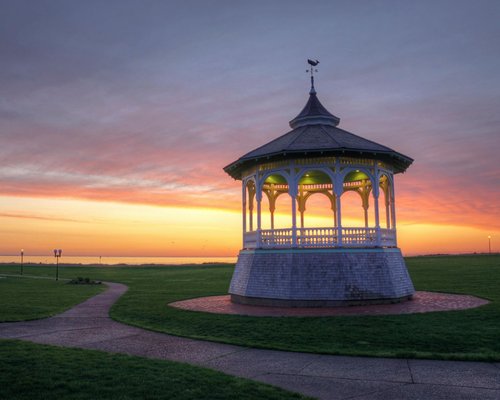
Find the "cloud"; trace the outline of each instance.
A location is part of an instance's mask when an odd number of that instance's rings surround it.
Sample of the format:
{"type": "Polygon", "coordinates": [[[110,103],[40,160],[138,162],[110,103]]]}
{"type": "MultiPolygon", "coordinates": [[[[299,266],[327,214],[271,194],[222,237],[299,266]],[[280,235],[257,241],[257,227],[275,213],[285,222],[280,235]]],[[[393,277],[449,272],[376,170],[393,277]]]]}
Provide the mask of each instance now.
{"type": "Polygon", "coordinates": [[[315,53],[321,61],[316,84],[322,103],[341,119],[341,127],[416,158],[409,171],[397,180],[398,217],[408,223],[423,220],[488,227],[500,221],[497,203],[500,174],[497,159],[500,95],[500,61],[497,51],[499,5],[493,2],[477,7],[464,2],[434,5],[430,14],[426,4],[415,3],[410,6],[314,3],[317,15],[313,21],[302,17],[311,6],[292,1],[288,6],[244,4],[237,7],[228,2],[215,2],[209,6],[198,2],[151,2],[142,7],[133,2],[38,3],[8,2],[0,17],[0,50],[2,54],[0,113],[0,191],[2,195],[36,197],[64,197],[149,204],[239,208],[239,184],[223,173],[222,168],[243,154],[288,131],[287,122],[297,114],[307,99],[308,79],[303,72],[305,59],[315,53]]]}
{"type": "Polygon", "coordinates": [[[76,219],[53,217],[42,216],[33,214],[22,214],[4,213],[0,213],[0,218],[4,218],[25,219],[31,219],[54,222],[55,221],[65,222],[69,222],[88,223],[88,221],[76,219]]]}

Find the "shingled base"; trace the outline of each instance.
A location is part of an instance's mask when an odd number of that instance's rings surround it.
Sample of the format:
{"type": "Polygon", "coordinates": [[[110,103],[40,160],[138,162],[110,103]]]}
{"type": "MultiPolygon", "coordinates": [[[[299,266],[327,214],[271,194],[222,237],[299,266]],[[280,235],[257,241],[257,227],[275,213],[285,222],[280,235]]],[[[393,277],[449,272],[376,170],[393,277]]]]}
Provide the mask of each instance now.
{"type": "Polygon", "coordinates": [[[286,307],[323,307],[391,303],[409,300],[415,291],[405,265],[404,260],[398,248],[372,248],[366,249],[246,250],[240,252],[229,290],[232,302],[244,304],[286,307]]]}

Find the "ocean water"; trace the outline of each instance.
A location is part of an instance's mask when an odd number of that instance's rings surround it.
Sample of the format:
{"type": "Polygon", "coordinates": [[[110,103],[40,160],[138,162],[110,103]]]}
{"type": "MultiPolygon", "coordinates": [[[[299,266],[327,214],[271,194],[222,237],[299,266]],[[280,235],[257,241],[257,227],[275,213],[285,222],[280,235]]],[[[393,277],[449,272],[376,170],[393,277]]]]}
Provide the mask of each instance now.
{"type": "MultiPolygon", "coordinates": [[[[119,265],[123,264],[130,265],[154,264],[163,265],[201,264],[208,263],[236,263],[236,257],[128,257],[86,256],[64,256],[64,253],[59,260],[59,264],[106,265],[119,265]]],[[[55,264],[56,259],[52,256],[34,256],[25,254],[23,262],[26,264],[30,263],[41,264],[55,264]]],[[[21,263],[21,258],[19,254],[14,256],[0,256],[0,263],[21,263]]]]}

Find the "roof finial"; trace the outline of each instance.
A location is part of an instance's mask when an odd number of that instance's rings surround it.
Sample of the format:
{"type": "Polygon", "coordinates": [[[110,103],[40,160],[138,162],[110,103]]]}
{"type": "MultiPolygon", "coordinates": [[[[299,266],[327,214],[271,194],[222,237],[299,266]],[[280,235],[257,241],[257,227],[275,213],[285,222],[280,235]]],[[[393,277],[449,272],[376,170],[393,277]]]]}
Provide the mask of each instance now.
{"type": "Polygon", "coordinates": [[[310,66],[310,68],[305,72],[310,72],[311,81],[311,85],[310,94],[316,94],[316,92],[314,86],[314,72],[318,72],[318,70],[313,67],[317,66],[319,64],[319,60],[314,60],[308,59],[307,61],[310,66]]]}

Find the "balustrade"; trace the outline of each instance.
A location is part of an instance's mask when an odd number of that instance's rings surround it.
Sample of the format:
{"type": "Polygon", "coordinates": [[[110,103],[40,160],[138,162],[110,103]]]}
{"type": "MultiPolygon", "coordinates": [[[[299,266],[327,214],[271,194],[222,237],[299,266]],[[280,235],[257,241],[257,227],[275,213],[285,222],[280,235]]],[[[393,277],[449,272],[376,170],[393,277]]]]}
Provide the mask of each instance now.
{"type": "Polygon", "coordinates": [[[260,230],[260,247],[265,248],[287,248],[292,247],[293,239],[293,229],[276,229],[272,230],[260,230]]]}
{"type": "MultiPolygon", "coordinates": [[[[329,227],[323,227],[319,228],[296,228],[296,235],[297,239],[296,248],[334,248],[343,247],[347,248],[380,247],[396,247],[396,232],[392,229],[352,227],[343,227],[341,230],[341,242],[339,238],[339,228],[329,227]],[[380,242],[378,243],[378,237],[380,237],[380,242]]],[[[246,232],[244,236],[244,247],[249,249],[258,248],[270,249],[271,248],[293,248],[293,228],[286,228],[284,229],[274,229],[246,232]]]]}

